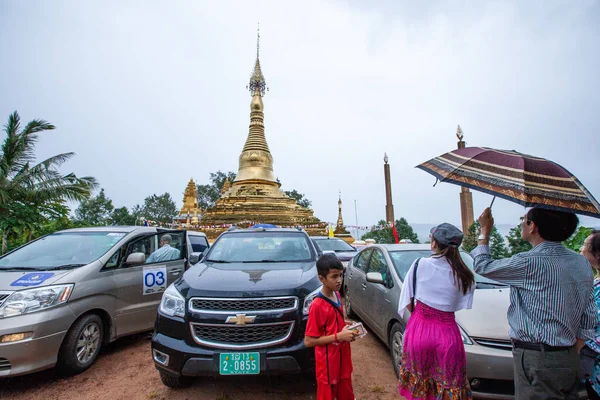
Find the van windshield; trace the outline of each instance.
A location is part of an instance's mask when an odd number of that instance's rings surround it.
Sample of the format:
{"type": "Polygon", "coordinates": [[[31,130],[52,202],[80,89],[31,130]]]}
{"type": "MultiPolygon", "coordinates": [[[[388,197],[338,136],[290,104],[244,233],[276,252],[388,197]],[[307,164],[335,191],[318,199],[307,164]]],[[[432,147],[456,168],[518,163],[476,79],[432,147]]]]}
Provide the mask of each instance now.
{"type": "Polygon", "coordinates": [[[44,270],[62,268],[71,268],[88,264],[98,259],[127,234],[123,232],[105,232],[65,232],[52,234],[30,243],[19,249],[0,258],[0,270],[18,269],[23,270],[44,270]]]}

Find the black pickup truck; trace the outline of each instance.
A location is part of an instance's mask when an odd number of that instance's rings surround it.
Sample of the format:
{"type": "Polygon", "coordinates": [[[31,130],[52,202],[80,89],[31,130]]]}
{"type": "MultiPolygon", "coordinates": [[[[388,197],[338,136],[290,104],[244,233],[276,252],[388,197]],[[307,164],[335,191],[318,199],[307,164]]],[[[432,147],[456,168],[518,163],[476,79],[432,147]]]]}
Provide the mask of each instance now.
{"type": "Polygon", "coordinates": [[[316,261],[319,253],[304,230],[277,228],[233,229],[223,233],[202,257],[201,261],[185,272],[183,276],[165,290],[159,310],[152,341],[152,356],[164,384],[173,388],[185,386],[192,377],[230,375],[303,373],[314,378],[314,350],[306,348],[303,342],[309,307],[321,287],[316,270],[316,261]]]}

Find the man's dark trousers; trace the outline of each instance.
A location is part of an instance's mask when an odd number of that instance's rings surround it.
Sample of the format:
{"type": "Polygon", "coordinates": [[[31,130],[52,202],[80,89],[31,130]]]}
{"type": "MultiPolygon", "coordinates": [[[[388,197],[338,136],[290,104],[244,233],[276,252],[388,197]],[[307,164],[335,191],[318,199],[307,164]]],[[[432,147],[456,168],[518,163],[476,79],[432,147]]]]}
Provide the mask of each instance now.
{"type": "Polygon", "coordinates": [[[519,348],[513,348],[515,384],[515,399],[522,400],[561,399],[568,400],[578,398],[578,387],[581,379],[580,370],[580,357],[572,347],[565,350],[555,351],[534,350],[519,348]]]}

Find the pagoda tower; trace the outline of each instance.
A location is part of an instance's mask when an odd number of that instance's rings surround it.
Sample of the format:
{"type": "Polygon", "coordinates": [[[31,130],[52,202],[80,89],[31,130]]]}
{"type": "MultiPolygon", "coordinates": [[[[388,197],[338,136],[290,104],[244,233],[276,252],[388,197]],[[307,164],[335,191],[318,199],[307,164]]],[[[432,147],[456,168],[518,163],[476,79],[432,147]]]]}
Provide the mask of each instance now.
{"type": "Polygon", "coordinates": [[[339,194],[338,205],[338,216],[336,226],[334,233],[335,234],[337,235],[342,234],[349,234],[349,233],[345,228],[342,215],[342,209],[341,190],[339,194]]]}
{"type": "Polygon", "coordinates": [[[239,224],[268,223],[281,226],[314,225],[322,222],[314,216],[312,210],[298,205],[295,199],[290,198],[280,189],[281,185],[275,177],[273,169],[273,157],[269,149],[265,135],[263,98],[268,90],[259,59],[259,42],[260,36],[258,34],[257,45],[257,53],[253,71],[247,88],[252,96],[250,104],[250,122],[248,135],[239,158],[239,166],[237,175],[233,182],[226,181],[221,195],[213,207],[208,209],[203,213],[200,224],[210,226],[226,224],[239,224]]]}
{"type": "Polygon", "coordinates": [[[183,200],[183,205],[176,219],[179,223],[192,224],[198,224],[198,215],[201,211],[199,208],[197,200],[197,187],[195,183],[192,178],[191,178],[186,187],[183,200]]]}

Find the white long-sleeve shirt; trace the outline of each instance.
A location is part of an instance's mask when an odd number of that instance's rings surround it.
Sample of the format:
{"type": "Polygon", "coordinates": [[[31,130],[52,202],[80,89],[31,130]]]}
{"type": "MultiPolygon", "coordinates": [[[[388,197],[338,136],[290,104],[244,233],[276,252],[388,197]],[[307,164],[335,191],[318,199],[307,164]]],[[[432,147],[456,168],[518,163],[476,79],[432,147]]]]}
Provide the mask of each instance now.
{"type": "MultiPolygon", "coordinates": [[[[455,283],[455,280],[451,266],[448,262],[445,257],[437,257],[433,256],[428,258],[420,258],[417,270],[416,295],[415,299],[429,306],[441,311],[450,312],[454,312],[463,309],[468,309],[472,308],[475,285],[472,285],[465,295],[455,283]]],[[[399,302],[398,309],[399,314],[402,314],[404,309],[411,303],[411,298],[414,297],[413,288],[413,281],[415,261],[410,268],[405,278],[402,289],[399,302]]]]}

